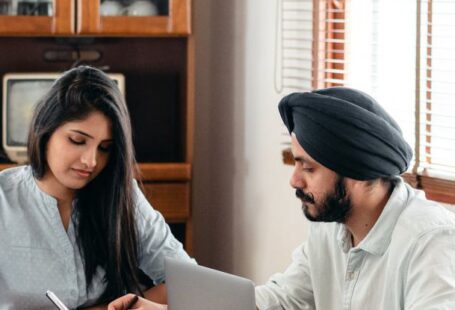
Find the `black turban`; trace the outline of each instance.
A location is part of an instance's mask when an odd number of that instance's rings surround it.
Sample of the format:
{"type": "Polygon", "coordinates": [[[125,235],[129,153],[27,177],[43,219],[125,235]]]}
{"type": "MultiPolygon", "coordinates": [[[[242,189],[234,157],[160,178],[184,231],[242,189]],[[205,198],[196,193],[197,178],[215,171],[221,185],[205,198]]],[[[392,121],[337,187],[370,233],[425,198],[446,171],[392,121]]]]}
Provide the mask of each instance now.
{"type": "Polygon", "coordinates": [[[319,163],[343,176],[359,180],[370,180],[382,177],[399,175],[406,171],[412,157],[412,150],[406,142],[398,125],[373,98],[366,94],[357,90],[341,87],[335,87],[303,93],[294,93],[286,96],[279,102],[279,112],[290,133],[294,132],[299,143],[308,154],[319,163]]]}

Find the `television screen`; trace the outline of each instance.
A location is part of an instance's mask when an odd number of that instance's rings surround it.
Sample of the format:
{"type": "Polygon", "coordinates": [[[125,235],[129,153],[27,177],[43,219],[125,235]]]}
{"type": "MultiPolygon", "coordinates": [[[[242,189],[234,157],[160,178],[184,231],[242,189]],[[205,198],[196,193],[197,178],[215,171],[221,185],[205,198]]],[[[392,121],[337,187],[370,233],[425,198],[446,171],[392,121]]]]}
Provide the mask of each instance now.
{"type": "MultiPolygon", "coordinates": [[[[3,125],[2,127],[3,133],[2,137],[4,150],[9,159],[14,162],[23,163],[27,161],[27,151],[26,147],[29,127],[33,114],[36,105],[40,99],[51,87],[55,80],[62,75],[59,73],[9,73],[4,76],[3,81],[3,125]]],[[[108,74],[118,85],[121,92],[124,93],[124,76],[121,74],[108,74]]]]}
{"type": "Polygon", "coordinates": [[[6,140],[7,138],[6,144],[9,146],[26,146],[29,127],[33,114],[34,108],[39,100],[50,88],[55,80],[56,79],[43,79],[41,80],[10,80],[7,85],[6,112],[6,140]]]}

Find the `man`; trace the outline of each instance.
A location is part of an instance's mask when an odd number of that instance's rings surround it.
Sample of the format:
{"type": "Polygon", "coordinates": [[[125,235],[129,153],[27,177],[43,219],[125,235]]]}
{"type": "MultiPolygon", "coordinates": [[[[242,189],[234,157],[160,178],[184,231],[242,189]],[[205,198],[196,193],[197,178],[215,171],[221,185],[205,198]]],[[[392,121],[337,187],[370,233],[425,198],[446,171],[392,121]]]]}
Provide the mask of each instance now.
{"type": "MultiPolygon", "coordinates": [[[[272,276],[269,282],[256,288],[256,300],[259,310],[286,309],[350,310],[429,309],[455,309],[455,215],[436,203],[426,200],[423,192],[412,189],[398,176],[407,170],[412,156],[412,150],[404,140],[399,126],[372,98],[361,92],[346,88],[329,88],[307,93],[296,93],[285,97],[279,104],[280,114],[291,135],[292,150],[295,161],[295,168],[290,181],[302,203],[303,212],[311,222],[308,241],[294,252],[293,262],[284,273],[272,276]]],[[[115,305],[125,304],[132,296],[126,296],[115,305]]],[[[137,309],[146,304],[140,302],[137,309]]]]}
{"type": "Polygon", "coordinates": [[[399,126],[372,98],[361,92],[346,88],[329,88],[306,93],[297,93],[286,96],[279,104],[280,114],[291,135],[292,151],[295,161],[295,168],[290,181],[302,203],[303,212],[311,222],[308,240],[294,252],[293,262],[284,273],[275,275],[264,285],[256,288],[256,301],[259,309],[334,309],[455,309],[455,215],[436,203],[426,200],[423,192],[415,190],[403,182],[398,176],[407,170],[413,153],[404,140],[399,126]]]}

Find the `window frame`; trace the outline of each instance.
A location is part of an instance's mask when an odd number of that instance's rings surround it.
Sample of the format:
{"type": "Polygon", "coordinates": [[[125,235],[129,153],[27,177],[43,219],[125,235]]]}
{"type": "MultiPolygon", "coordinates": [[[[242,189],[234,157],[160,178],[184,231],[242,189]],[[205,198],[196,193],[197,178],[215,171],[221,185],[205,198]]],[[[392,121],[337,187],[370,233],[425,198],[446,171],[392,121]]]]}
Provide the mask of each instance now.
{"type": "MultiPolygon", "coordinates": [[[[345,19],[346,0],[313,0],[313,56],[312,85],[314,89],[338,86],[343,86],[345,63],[344,55],[345,49],[345,23],[338,22],[345,19]]],[[[428,199],[450,204],[455,204],[455,181],[428,176],[417,173],[420,157],[420,137],[417,137],[413,150],[416,154],[416,162],[413,171],[402,174],[403,179],[413,187],[424,191],[428,199]]],[[[431,112],[432,107],[431,98],[431,64],[431,57],[428,57],[425,63],[425,92],[426,109],[431,112]]],[[[416,77],[416,116],[416,133],[420,132],[420,103],[419,93],[421,89],[420,76],[416,77]]],[[[294,159],[290,148],[286,148],[282,152],[283,163],[294,166],[294,159]]],[[[426,44],[427,55],[432,55],[432,36],[428,35],[426,41],[422,42],[419,31],[416,38],[419,42],[418,49],[420,44],[426,44]]],[[[428,0],[427,19],[432,21],[432,0],[428,0]]],[[[426,142],[431,142],[431,125],[426,125],[425,130],[429,133],[425,135],[426,142]]],[[[417,11],[416,24],[420,26],[420,5],[417,11]]],[[[417,50],[416,62],[419,67],[420,54],[417,50]]],[[[431,23],[428,23],[427,32],[432,33],[431,23]]],[[[431,113],[427,112],[425,116],[427,120],[431,120],[431,113]]],[[[431,149],[426,149],[426,154],[431,154],[431,149]]],[[[426,157],[427,161],[432,159],[426,157]]]]}

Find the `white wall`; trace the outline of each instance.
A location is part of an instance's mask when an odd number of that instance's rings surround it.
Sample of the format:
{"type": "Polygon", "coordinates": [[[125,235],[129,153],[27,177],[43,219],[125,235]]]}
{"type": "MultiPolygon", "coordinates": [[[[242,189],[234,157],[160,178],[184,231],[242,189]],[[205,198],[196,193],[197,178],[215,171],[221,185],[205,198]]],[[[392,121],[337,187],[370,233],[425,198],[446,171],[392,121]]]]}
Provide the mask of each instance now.
{"type": "Polygon", "coordinates": [[[264,282],[272,273],[282,270],[289,264],[292,250],[305,239],[308,225],[288,181],[293,167],[282,165],[281,154],[284,129],[276,106],[281,96],[275,93],[273,87],[274,75],[275,1],[265,0],[193,0],[193,30],[196,42],[196,91],[195,146],[193,194],[194,240],[195,255],[200,264],[248,277],[259,283],[264,282]]]}

